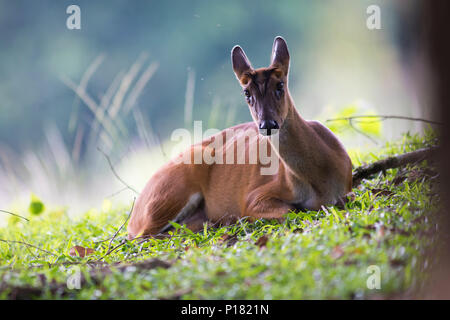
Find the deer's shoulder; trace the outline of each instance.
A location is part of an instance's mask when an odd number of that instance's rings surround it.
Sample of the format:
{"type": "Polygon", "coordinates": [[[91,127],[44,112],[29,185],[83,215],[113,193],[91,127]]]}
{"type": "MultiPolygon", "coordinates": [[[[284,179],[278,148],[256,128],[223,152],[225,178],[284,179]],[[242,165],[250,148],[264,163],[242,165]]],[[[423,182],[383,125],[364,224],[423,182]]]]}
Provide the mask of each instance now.
{"type": "Polygon", "coordinates": [[[311,129],[313,129],[316,134],[326,143],[331,146],[336,147],[344,149],[343,145],[336,135],[328,128],[319,121],[317,120],[311,120],[307,121],[311,129]]]}

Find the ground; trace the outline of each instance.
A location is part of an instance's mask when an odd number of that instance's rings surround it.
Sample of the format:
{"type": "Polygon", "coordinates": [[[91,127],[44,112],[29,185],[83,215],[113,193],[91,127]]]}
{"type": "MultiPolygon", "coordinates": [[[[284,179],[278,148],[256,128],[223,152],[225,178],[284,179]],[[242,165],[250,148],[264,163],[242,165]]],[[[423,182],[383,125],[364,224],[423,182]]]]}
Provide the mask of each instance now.
{"type": "MultiPolygon", "coordinates": [[[[430,254],[436,246],[435,239],[436,211],[439,199],[436,190],[439,177],[430,164],[423,162],[406,168],[388,170],[362,182],[354,191],[356,197],[347,203],[344,208],[327,207],[320,211],[288,212],[285,222],[262,220],[251,223],[244,219],[233,225],[218,228],[205,226],[203,231],[195,233],[176,223],[170,238],[149,240],[144,242],[126,240],[126,226],[120,229],[128,217],[131,203],[113,209],[91,210],[74,218],[69,218],[64,209],[30,211],[27,220],[12,215],[7,226],[0,230],[0,299],[36,298],[51,299],[291,299],[360,299],[409,297],[422,287],[431,263],[430,254]],[[84,257],[69,255],[72,247],[79,245],[83,256],[84,248],[91,248],[94,252],[84,257]]],[[[405,135],[402,140],[377,148],[377,152],[350,153],[355,166],[389,156],[414,150],[436,143],[431,133],[421,136],[405,135]]]]}

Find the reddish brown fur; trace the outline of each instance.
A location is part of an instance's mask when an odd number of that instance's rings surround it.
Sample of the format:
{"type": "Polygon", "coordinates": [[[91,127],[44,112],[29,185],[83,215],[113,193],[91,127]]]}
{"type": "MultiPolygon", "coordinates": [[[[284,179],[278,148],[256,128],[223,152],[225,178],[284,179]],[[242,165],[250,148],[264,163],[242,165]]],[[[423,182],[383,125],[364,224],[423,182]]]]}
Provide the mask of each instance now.
{"type": "MultiPolygon", "coordinates": [[[[155,235],[185,207],[192,195],[200,193],[205,200],[193,216],[186,221],[189,227],[194,230],[200,229],[204,221],[219,222],[246,216],[253,218],[281,218],[290,210],[301,208],[316,210],[326,204],[333,204],[350,191],[352,186],[352,169],[351,162],[345,150],[335,135],[318,122],[304,120],[298,113],[291,99],[287,85],[287,76],[289,65],[289,57],[284,39],[278,37],[275,41],[271,67],[254,70],[240,47],[233,48],[233,68],[244,89],[266,91],[258,96],[258,103],[249,101],[250,110],[255,121],[238,125],[223,131],[197,145],[192,146],[178,157],[182,157],[191,152],[191,164],[181,164],[174,159],[157,171],[147,184],[136,202],[128,227],[129,237],[133,238],[139,235],[155,235]],[[248,164],[248,150],[255,147],[261,139],[269,139],[259,134],[257,125],[263,117],[268,117],[280,123],[280,166],[276,175],[261,175],[261,163],[248,164]],[[213,140],[222,137],[224,144],[222,150],[225,160],[228,148],[233,148],[235,160],[237,159],[236,142],[244,133],[235,133],[239,129],[246,130],[249,137],[245,144],[246,156],[245,164],[223,164],[193,164],[194,152],[203,152],[213,140]],[[277,100],[270,95],[280,80],[285,82],[283,97],[277,100]],[[226,133],[231,129],[235,134],[227,142],[226,133]]],[[[270,152],[275,152],[270,144],[270,152]]]]}

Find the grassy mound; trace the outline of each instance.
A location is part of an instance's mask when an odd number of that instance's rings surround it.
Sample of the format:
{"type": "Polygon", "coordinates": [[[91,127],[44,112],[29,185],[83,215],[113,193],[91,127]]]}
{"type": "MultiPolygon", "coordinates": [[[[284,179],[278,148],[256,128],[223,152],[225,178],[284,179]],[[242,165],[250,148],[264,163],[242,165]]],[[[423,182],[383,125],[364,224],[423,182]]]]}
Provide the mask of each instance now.
{"type": "MultiPolygon", "coordinates": [[[[126,240],[125,227],[112,237],[127,218],[131,204],[114,210],[90,211],[71,220],[63,210],[47,210],[40,214],[27,216],[28,221],[12,215],[7,226],[0,229],[0,298],[89,299],[156,299],[160,298],[207,299],[270,299],[385,298],[407,296],[415,289],[420,289],[431,262],[424,253],[435,245],[435,226],[438,203],[436,172],[425,162],[413,166],[389,170],[361,183],[354,191],[356,197],[342,208],[328,207],[320,211],[288,212],[284,223],[262,219],[252,223],[244,219],[233,225],[219,228],[205,226],[203,232],[195,233],[175,223],[176,230],[167,239],[151,239],[143,242],[126,240]],[[79,250],[83,256],[85,247],[94,250],[84,257],[69,255],[75,244],[83,248],[79,250]]],[[[432,142],[431,135],[423,137],[406,135],[403,140],[387,145],[376,153],[352,154],[354,165],[371,162],[381,158],[422,148],[432,142]]]]}

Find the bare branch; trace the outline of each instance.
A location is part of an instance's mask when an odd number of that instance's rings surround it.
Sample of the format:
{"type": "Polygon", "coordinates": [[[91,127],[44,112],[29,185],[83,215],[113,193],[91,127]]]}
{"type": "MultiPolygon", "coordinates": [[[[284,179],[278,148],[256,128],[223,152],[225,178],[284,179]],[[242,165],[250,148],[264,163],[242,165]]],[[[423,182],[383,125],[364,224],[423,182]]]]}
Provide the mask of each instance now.
{"type": "Polygon", "coordinates": [[[436,155],[438,147],[431,147],[427,148],[424,148],[396,156],[389,157],[375,162],[368,165],[357,167],[353,172],[353,187],[359,185],[362,179],[367,178],[381,171],[384,171],[388,169],[396,168],[404,166],[408,164],[414,164],[433,157],[436,155]]]}
{"type": "Polygon", "coordinates": [[[6,213],[20,218],[26,220],[28,223],[29,221],[30,220],[26,218],[17,214],[7,211],[0,209],[0,212],[6,213]]]}
{"type": "Polygon", "coordinates": [[[124,240],[121,241],[118,245],[111,249],[108,249],[107,253],[98,259],[97,261],[99,261],[103,259],[107,256],[113,252],[117,249],[124,245],[126,242],[125,238],[124,240]]]}
{"type": "Polygon", "coordinates": [[[104,198],[112,198],[126,190],[129,190],[128,187],[125,187],[113,193],[106,197],[104,198]]]}
{"type": "Polygon", "coordinates": [[[116,237],[117,235],[122,229],[126,223],[129,219],[133,211],[136,198],[134,198],[133,201],[132,206],[126,219],[122,225],[118,229],[111,239],[109,243],[108,249],[107,251],[108,253],[111,247],[112,243],[116,237]]]}
{"type": "Polygon", "coordinates": [[[326,122],[338,121],[342,121],[345,120],[349,121],[357,119],[372,118],[377,118],[382,120],[391,119],[397,119],[413,121],[417,121],[438,125],[445,125],[442,123],[437,121],[424,119],[422,118],[417,118],[404,116],[388,115],[363,115],[361,116],[355,116],[349,117],[335,118],[326,120],[326,122]]]}
{"type": "Polygon", "coordinates": [[[107,251],[104,255],[95,261],[96,262],[98,262],[103,259],[107,256],[126,243],[126,240],[124,239],[116,246],[111,249],[112,243],[116,237],[117,235],[122,229],[126,223],[129,219],[133,211],[136,198],[134,198],[132,206],[128,215],[125,221],[124,222],[111,238],[101,241],[96,242],[98,243],[110,240],[107,251]]]}
{"type": "Polygon", "coordinates": [[[117,173],[113,166],[111,161],[108,155],[102,150],[98,147],[97,146],[97,150],[102,153],[108,162],[109,165],[111,170],[116,178],[129,189],[139,195],[139,192],[138,192],[124,181],[117,173]]]}
{"type": "Polygon", "coordinates": [[[41,251],[49,254],[54,256],[58,256],[56,254],[46,250],[40,248],[31,244],[24,242],[20,241],[10,240],[0,239],[1,242],[4,242],[8,244],[13,243],[21,244],[30,247],[37,249],[41,251]]]}
{"type": "Polygon", "coordinates": [[[378,142],[373,138],[369,135],[360,130],[355,126],[354,125],[352,121],[352,119],[348,119],[349,124],[352,129],[364,136],[373,142],[373,143],[378,144],[378,142]]]}

